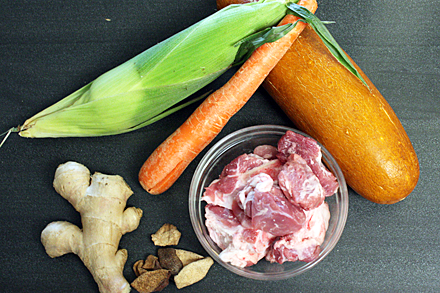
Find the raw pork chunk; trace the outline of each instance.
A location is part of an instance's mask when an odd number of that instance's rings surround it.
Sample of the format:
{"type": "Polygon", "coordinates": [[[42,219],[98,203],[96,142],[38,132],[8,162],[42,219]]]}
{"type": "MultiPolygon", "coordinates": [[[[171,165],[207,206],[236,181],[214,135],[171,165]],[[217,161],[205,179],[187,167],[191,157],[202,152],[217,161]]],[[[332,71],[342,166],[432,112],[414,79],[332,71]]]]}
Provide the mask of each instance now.
{"type": "Polygon", "coordinates": [[[288,261],[297,261],[297,260],[309,262],[317,258],[321,250],[320,246],[324,240],[327,229],[330,216],[328,206],[325,202],[318,207],[310,211],[306,211],[307,218],[306,223],[302,229],[295,233],[284,236],[274,241],[269,252],[266,257],[267,261],[282,263],[288,261]]]}
{"type": "Polygon", "coordinates": [[[328,205],[324,202],[325,197],[335,193],[339,185],[332,173],[327,170],[321,161],[321,150],[315,141],[292,132],[287,132],[279,141],[278,148],[266,145],[258,146],[252,154],[244,154],[236,158],[224,168],[218,179],[213,181],[206,189],[202,198],[207,204],[205,208],[206,227],[212,240],[223,250],[219,255],[222,260],[238,267],[252,266],[265,257],[267,261],[282,263],[286,261],[311,261],[320,254],[320,246],[324,240],[330,216],[328,205]]]}
{"type": "Polygon", "coordinates": [[[222,260],[236,266],[241,267],[249,266],[255,264],[260,260],[265,257],[269,248],[271,240],[273,236],[263,231],[245,227],[250,226],[245,223],[242,225],[234,215],[231,210],[221,207],[213,205],[207,205],[205,209],[206,225],[208,229],[211,239],[223,250],[219,256],[222,260]]]}
{"type": "Polygon", "coordinates": [[[268,175],[264,173],[260,173],[252,178],[244,189],[239,192],[238,197],[239,206],[251,220],[252,227],[269,233],[274,236],[281,236],[295,232],[302,228],[306,219],[305,212],[288,201],[278,186],[274,185],[273,179],[268,175]]]}
{"type": "Polygon", "coordinates": [[[319,206],[324,202],[325,196],[323,188],[319,180],[315,175],[304,159],[298,155],[294,154],[288,157],[287,161],[278,175],[279,184],[282,190],[291,203],[296,205],[306,210],[314,209],[319,206]]]}
{"type": "Polygon", "coordinates": [[[224,168],[219,178],[219,179],[213,181],[206,189],[202,198],[205,201],[210,204],[213,204],[227,208],[232,209],[235,200],[238,192],[243,189],[250,178],[260,173],[264,173],[269,175],[276,180],[279,171],[282,166],[281,162],[277,159],[273,160],[269,160],[254,154],[243,154],[235,159],[224,168]]]}
{"type": "Polygon", "coordinates": [[[283,163],[287,161],[290,155],[296,154],[302,157],[307,163],[319,180],[325,192],[325,196],[331,196],[336,192],[339,186],[335,176],[328,170],[322,162],[321,148],[314,139],[301,135],[292,131],[287,131],[285,135],[282,137],[278,143],[278,149],[279,153],[278,157],[283,163]]]}

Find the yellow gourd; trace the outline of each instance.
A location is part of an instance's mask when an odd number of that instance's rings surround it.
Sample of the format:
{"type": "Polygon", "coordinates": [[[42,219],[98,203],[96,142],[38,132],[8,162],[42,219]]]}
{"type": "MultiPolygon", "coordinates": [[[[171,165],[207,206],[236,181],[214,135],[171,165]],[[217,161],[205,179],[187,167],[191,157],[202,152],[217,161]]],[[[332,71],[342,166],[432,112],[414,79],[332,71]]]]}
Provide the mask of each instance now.
{"type": "MultiPolygon", "coordinates": [[[[409,138],[397,116],[385,99],[358,66],[351,61],[367,83],[368,87],[342,65],[337,60],[328,50],[317,34],[308,26],[269,75],[263,83],[264,87],[298,128],[317,139],[334,157],[341,168],[349,186],[358,193],[372,202],[383,204],[390,204],[398,202],[408,196],[416,186],[419,176],[419,165],[417,157],[409,138]]],[[[237,4],[249,1],[228,1],[217,0],[219,9],[232,2],[237,4]]]]}

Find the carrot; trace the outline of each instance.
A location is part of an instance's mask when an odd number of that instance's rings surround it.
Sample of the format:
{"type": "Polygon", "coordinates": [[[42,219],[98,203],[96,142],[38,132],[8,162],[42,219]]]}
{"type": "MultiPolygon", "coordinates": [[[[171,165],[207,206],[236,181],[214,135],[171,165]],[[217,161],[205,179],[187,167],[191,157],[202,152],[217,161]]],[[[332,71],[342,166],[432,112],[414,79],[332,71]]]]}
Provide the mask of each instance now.
{"type": "MultiPolygon", "coordinates": [[[[306,26],[304,22],[297,22],[296,26],[285,36],[275,42],[262,45],[256,50],[225,85],[210,95],[177,130],[173,133],[158,147],[154,151],[144,163],[139,173],[139,182],[146,191],[152,194],[160,194],[170,188],[196,156],[217,136],[232,116],[240,110],[255,92],[272,69],[284,55],[306,26]]],[[[313,13],[317,10],[317,0],[301,0],[298,4],[305,7],[313,13]]],[[[287,14],[279,25],[296,22],[298,17],[287,14]]]]}

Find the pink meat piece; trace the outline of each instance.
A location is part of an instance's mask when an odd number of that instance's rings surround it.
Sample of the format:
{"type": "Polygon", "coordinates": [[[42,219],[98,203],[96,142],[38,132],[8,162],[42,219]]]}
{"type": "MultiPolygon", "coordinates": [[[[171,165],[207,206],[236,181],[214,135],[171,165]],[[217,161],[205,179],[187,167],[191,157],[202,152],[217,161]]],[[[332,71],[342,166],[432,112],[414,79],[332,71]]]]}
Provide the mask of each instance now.
{"type": "Polygon", "coordinates": [[[201,200],[208,202],[207,203],[231,209],[234,204],[235,196],[234,194],[240,189],[241,182],[239,182],[240,177],[224,177],[215,180],[206,188],[201,200]],[[229,186],[226,191],[221,187],[225,184],[229,186]]]}
{"type": "Polygon", "coordinates": [[[260,260],[265,257],[270,246],[273,236],[261,230],[246,228],[242,226],[231,210],[222,207],[211,205],[206,205],[205,210],[206,226],[211,238],[223,251],[218,255],[223,261],[228,262],[236,266],[241,267],[249,266],[255,264],[260,260]]]}
{"type": "Polygon", "coordinates": [[[278,157],[283,163],[287,161],[289,156],[293,154],[298,154],[304,159],[318,178],[325,191],[325,196],[331,196],[336,192],[339,186],[335,176],[328,170],[322,162],[321,148],[314,139],[301,135],[292,131],[287,131],[285,135],[278,141],[278,149],[279,153],[278,157]]]}
{"type": "Polygon", "coordinates": [[[312,210],[306,212],[306,225],[301,229],[295,233],[280,237],[274,241],[265,259],[271,262],[283,263],[287,261],[304,261],[308,262],[312,261],[318,257],[321,250],[320,246],[324,241],[326,232],[328,228],[328,224],[330,217],[329,207],[325,202],[318,207],[312,210]]]}
{"type": "Polygon", "coordinates": [[[229,246],[220,253],[219,256],[222,260],[238,267],[245,267],[253,265],[266,256],[271,244],[271,240],[275,237],[259,229],[247,229],[243,228],[243,230],[233,235],[232,241],[229,246]]]}
{"type": "Polygon", "coordinates": [[[218,179],[213,181],[206,189],[202,199],[208,203],[205,209],[206,226],[211,238],[222,250],[219,256],[224,261],[239,267],[245,267],[255,264],[264,257],[270,262],[301,261],[311,261],[319,255],[328,225],[330,214],[327,205],[324,201],[325,197],[333,194],[339,188],[336,179],[322,164],[320,147],[315,141],[292,132],[287,132],[279,142],[277,148],[264,145],[255,148],[253,154],[245,154],[238,157],[225,167],[218,179]]]}
{"type": "Polygon", "coordinates": [[[252,154],[242,154],[233,160],[227,165],[224,168],[220,176],[221,177],[231,176],[238,175],[245,173],[250,170],[254,168],[262,165],[268,161],[259,156],[252,154]]]}
{"type": "Polygon", "coordinates": [[[263,164],[267,161],[258,156],[243,154],[236,158],[227,165],[223,169],[219,179],[213,181],[206,189],[202,199],[206,201],[207,203],[222,206],[231,209],[235,196],[233,196],[245,183],[247,179],[245,175],[247,171],[263,164]]]}
{"type": "Polygon", "coordinates": [[[255,148],[253,152],[254,154],[266,159],[275,159],[278,153],[278,151],[276,147],[271,145],[260,145],[255,148]]]}
{"type": "Polygon", "coordinates": [[[317,178],[312,170],[304,159],[298,155],[294,154],[289,156],[281,171],[279,172],[278,177],[279,185],[284,194],[291,203],[300,207],[306,210],[314,209],[323,203],[325,199],[325,194],[318,178],[317,178]]]}
{"type": "Polygon", "coordinates": [[[252,220],[246,213],[241,206],[241,205],[238,201],[234,201],[234,203],[232,207],[232,212],[234,215],[244,228],[253,228],[252,220]]]}
{"type": "Polygon", "coordinates": [[[210,204],[205,207],[205,217],[206,219],[205,224],[208,230],[210,238],[222,249],[226,249],[232,241],[232,237],[237,233],[243,229],[239,220],[234,215],[231,210],[215,205],[210,204]]]}
{"type": "Polygon", "coordinates": [[[299,230],[303,225],[306,219],[304,211],[289,202],[279,187],[275,185],[273,179],[268,175],[264,173],[261,173],[251,178],[249,182],[238,194],[237,202],[243,210],[245,215],[251,219],[252,227],[266,232],[276,236],[280,236],[290,234],[299,230]]]}
{"type": "Polygon", "coordinates": [[[272,160],[268,160],[253,154],[243,154],[235,159],[224,168],[219,178],[215,180],[206,188],[202,198],[205,201],[209,204],[213,204],[227,208],[232,209],[237,194],[246,184],[249,178],[259,173],[265,173],[269,175],[273,178],[277,178],[278,173],[282,166],[281,162],[277,159],[272,160]]]}
{"type": "Polygon", "coordinates": [[[236,200],[240,209],[243,209],[245,214],[250,217],[252,213],[252,206],[253,196],[255,191],[266,192],[270,192],[274,184],[274,180],[266,173],[260,173],[248,179],[246,184],[237,194],[236,200]]]}

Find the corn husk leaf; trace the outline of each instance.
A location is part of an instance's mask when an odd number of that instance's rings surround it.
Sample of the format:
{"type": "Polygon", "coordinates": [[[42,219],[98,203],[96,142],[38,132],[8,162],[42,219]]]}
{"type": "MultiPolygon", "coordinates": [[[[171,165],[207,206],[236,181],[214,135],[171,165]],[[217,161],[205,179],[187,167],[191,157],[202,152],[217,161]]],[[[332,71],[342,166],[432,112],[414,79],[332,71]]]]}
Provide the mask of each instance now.
{"type": "Polygon", "coordinates": [[[274,42],[281,38],[290,32],[294,28],[296,24],[289,23],[285,25],[276,27],[268,28],[266,29],[251,35],[252,36],[247,37],[236,44],[236,46],[239,46],[239,51],[237,52],[236,59],[234,64],[239,64],[250,57],[253,52],[259,47],[265,43],[274,42]]]}
{"type": "Polygon", "coordinates": [[[230,5],[149,49],[102,75],[95,80],[27,120],[19,129],[19,135],[26,137],[63,137],[112,135],[134,130],[152,123],[174,112],[192,102],[181,102],[216,79],[238,61],[242,62],[244,58],[237,58],[240,47],[235,45],[247,37],[277,24],[287,13],[286,1],[276,0],[264,0],[259,2],[237,5],[230,5]]]}

